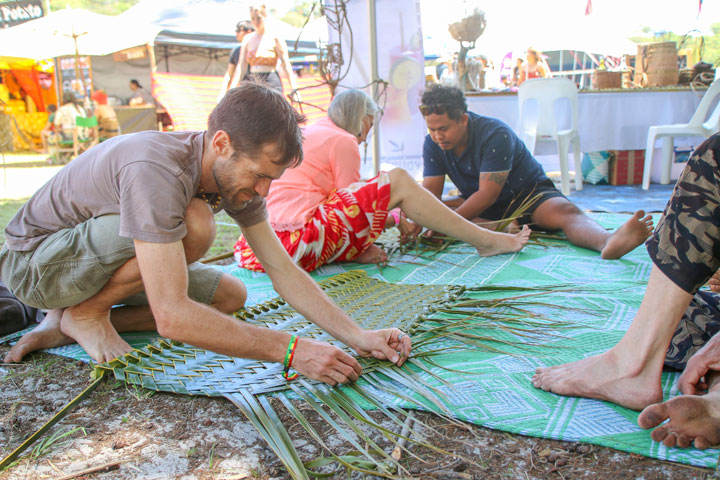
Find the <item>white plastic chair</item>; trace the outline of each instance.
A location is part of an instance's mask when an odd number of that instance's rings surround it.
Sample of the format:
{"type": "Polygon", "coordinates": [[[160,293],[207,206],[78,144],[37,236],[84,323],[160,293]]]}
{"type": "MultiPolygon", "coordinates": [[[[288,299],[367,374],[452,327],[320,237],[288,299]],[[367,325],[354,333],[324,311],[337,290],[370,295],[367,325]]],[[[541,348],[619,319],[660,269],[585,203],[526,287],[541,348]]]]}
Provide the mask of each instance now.
{"type": "Polygon", "coordinates": [[[642,188],[646,190],[650,187],[651,166],[655,145],[656,138],[662,138],[662,157],[661,184],[668,184],[670,179],[673,151],[673,141],[675,136],[700,136],[707,138],[720,129],[720,100],[708,118],[708,113],[713,102],[720,93],[720,79],[716,79],[710,86],[704,95],[690,121],[686,124],[661,125],[649,127],[645,154],[643,180],[642,188]]]}
{"type": "Polygon", "coordinates": [[[537,78],[527,80],[520,85],[518,90],[519,124],[520,135],[530,152],[534,154],[536,143],[540,141],[556,141],[561,169],[561,190],[564,195],[570,194],[568,158],[569,147],[572,142],[575,168],[575,190],[582,190],[582,175],[580,159],[580,141],[578,129],[578,93],[574,82],[566,78],[537,78]],[[570,115],[563,115],[562,103],[566,104],[564,110],[570,110],[570,115]],[[567,120],[569,116],[571,125],[564,125],[562,120],[567,120]],[[537,109],[532,109],[535,102],[537,109]],[[567,99],[565,103],[560,100],[567,99]]]}

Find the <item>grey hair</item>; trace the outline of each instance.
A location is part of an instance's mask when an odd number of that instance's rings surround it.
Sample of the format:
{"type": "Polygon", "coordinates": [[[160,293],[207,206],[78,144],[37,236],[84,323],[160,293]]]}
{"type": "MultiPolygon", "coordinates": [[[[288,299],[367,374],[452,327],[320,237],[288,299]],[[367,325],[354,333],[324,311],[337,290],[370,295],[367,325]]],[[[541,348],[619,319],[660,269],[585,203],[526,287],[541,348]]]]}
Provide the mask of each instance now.
{"type": "Polygon", "coordinates": [[[333,123],[339,127],[355,136],[362,134],[362,122],[366,115],[370,115],[374,117],[380,110],[374,100],[362,90],[350,89],[338,93],[333,99],[328,109],[328,116],[333,123]]]}

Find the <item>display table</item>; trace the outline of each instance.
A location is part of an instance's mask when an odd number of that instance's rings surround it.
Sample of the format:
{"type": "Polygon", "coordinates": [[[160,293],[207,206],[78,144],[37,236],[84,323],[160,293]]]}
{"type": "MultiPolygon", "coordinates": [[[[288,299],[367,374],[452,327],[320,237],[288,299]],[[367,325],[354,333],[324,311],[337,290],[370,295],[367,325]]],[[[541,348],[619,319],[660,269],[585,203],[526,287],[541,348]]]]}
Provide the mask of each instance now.
{"type": "MultiPolygon", "coordinates": [[[[648,128],[653,125],[688,123],[706,90],[696,90],[677,88],[665,89],[644,89],[580,91],[578,101],[578,124],[580,135],[581,150],[585,152],[605,150],[645,150],[648,128]]],[[[487,94],[467,93],[468,109],[481,115],[500,119],[517,131],[518,125],[518,108],[517,95],[513,93],[487,94]]],[[[697,146],[703,139],[699,137],[678,138],[674,145],[680,146],[697,146]]],[[[536,153],[556,153],[556,146],[550,142],[538,142],[536,153]]],[[[560,116],[560,124],[569,126],[570,122],[567,112],[560,116]]]]}
{"type": "Polygon", "coordinates": [[[143,107],[119,106],[112,106],[116,114],[121,134],[124,134],[149,130],[158,130],[158,121],[155,106],[143,107]]]}

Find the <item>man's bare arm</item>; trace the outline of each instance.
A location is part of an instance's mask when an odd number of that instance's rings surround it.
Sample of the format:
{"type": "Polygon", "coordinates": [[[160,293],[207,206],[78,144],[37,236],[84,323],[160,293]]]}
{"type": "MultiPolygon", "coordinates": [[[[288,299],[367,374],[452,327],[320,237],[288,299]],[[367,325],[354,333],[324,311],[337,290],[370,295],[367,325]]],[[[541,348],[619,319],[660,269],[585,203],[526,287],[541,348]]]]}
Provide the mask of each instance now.
{"type": "Polygon", "coordinates": [[[431,176],[429,177],[424,177],[423,179],[422,186],[429,191],[439,199],[441,199],[444,186],[445,176],[431,176]]]}
{"type": "Polygon", "coordinates": [[[329,299],[309,275],[294,264],[267,221],[243,229],[243,233],[249,245],[272,280],[274,288],[286,301],[307,318],[361,355],[390,360],[400,366],[410,353],[410,342],[408,336],[404,337],[402,342],[396,341],[400,331],[394,328],[378,330],[363,330],[329,299]]]}
{"type": "MultiPolygon", "coordinates": [[[[142,278],[159,333],[166,337],[226,355],[267,361],[282,362],[290,339],[290,333],[257,327],[223,314],[212,308],[194,301],[187,296],[188,277],[183,247],[180,241],[166,245],[135,240],[135,247],[142,278]]],[[[303,339],[298,344],[293,367],[305,376],[334,385],[356,379],[362,370],[354,358],[329,344],[309,339],[303,339]]]]}
{"type": "Polygon", "coordinates": [[[482,216],[483,212],[495,203],[509,175],[509,171],[501,172],[488,172],[480,174],[478,191],[473,194],[464,201],[455,211],[464,218],[471,219],[482,216]]]}

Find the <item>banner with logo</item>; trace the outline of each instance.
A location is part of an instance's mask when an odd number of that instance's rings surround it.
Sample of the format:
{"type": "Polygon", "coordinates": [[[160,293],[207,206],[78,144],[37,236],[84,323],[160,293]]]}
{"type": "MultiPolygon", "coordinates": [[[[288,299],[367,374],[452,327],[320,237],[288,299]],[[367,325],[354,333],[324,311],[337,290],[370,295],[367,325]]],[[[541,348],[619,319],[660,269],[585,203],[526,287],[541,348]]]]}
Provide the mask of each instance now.
{"type": "MultiPolygon", "coordinates": [[[[340,35],[334,27],[329,27],[329,43],[340,43],[343,63],[340,69],[342,77],[338,90],[363,87],[368,94],[372,94],[371,88],[367,87],[372,81],[371,35],[375,36],[377,47],[377,77],[388,84],[378,86],[379,96],[377,100],[384,113],[379,123],[375,128],[380,140],[380,169],[385,170],[395,167],[403,168],[416,178],[422,176],[422,147],[426,129],[423,117],[418,110],[419,100],[425,85],[424,72],[424,60],[419,0],[349,0],[346,4],[346,17],[337,18],[336,1],[326,0],[325,7],[331,24],[339,25],[340,35]],[[374,2],[376,31],[371,31],[370,2],[374,2]]],[[[361,145],[361,154],[364,158],[362,173],[363,177],[369,177],[373,168],[371,148],[364,149],[361,145]]]]}

